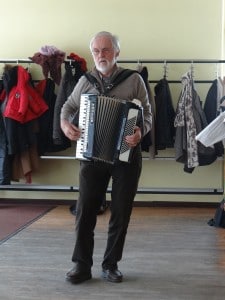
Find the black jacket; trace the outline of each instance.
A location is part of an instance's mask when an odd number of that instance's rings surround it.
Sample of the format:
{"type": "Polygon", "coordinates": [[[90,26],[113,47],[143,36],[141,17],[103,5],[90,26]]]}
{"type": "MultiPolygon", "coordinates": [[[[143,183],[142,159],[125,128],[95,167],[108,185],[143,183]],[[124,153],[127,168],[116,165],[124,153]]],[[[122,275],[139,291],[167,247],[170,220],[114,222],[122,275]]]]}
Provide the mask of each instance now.
{"type": "Polygon", "coordinates": [[[156,84],[155,89],[155,103],[156,109],[155,132],[155,138],[156,150],[162,150],[174,146],[175,130],[174,124],[175,112],[173,107],[171,95],[169,85],[167,79],[163,78],[156,84]]]}
{"type": "Polygon", "coordinates": [[[82,70],[81,65],[79,62],[73,61],[71,62],[65,62],[65,72],[62,78],[57,95],[56,101],[55,104],[53,122],[53,140],[55,145],[64,145],[68,147],[72,144],[70,142],[69,140],[64,134],[61,129],[60,124],[60,115],[61,109],[63,105],[66,101],[69,96],[72,92],[79,79],[84,73],[82,70]]]}
{"type": "MultiPolygon", "coordinates": [[[[218,84],[217,80],[218,79],[214,80],[207,93],[204,105],[204,110],[205,114],[208,124],[212,122],[218,115],[218,107],[217,109],[218,104],[217,102],[218,84]]],[[[216,154],[219,157],[223,155],[224,154],[224,150],[223,143],[221,142],[219,142],[214,145],[214,146],[216,154]]]]}

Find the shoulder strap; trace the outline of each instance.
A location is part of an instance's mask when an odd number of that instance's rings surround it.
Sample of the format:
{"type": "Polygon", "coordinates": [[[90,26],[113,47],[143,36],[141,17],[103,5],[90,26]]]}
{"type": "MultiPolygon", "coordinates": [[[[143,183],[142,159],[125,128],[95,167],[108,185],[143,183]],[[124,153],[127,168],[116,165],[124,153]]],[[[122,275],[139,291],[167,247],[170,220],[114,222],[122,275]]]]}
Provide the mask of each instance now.
{"type": "Polygon", "coordinates": [[[89,73],[86,72],[84,75],[91,84],[101,93],[103,92],[101,92],[101,88],[99,84],[99,83],[95,77],[89,73]]]}
{"type": "Polygon", "coordinates": [[[96,78],[92,75],[91,74],[86,72],[84,75],[88,80],[90,83],[94,85],[94,84],[98,82],[96,78]]]}
{"type": "Polygon", "coordinates": [[[117,75],[113,82],[112,84],[111,82],[112,87],[116,86],[120,83],[126,79],[131,75],[135,73],[138,73],[138,71],[133,70],[129,69],[125,69],[117,75]]]}
{"type": "MultiPolygon", "coordinates": [[[[129,69],[125,69],[117,75],[114,79],[114,81],[109,84],[106,88],[105,93],[106,93],[111,90],[116,86],[126,79],[131,75],[135,73],[138,73],[138,71],[133,70],[129,69]]],[[[88,80],[96,89],[100,90],[100,88],[99,84],[97,80],[94,76],[89,73],[85,73],[84,75],[88,80]]]]}

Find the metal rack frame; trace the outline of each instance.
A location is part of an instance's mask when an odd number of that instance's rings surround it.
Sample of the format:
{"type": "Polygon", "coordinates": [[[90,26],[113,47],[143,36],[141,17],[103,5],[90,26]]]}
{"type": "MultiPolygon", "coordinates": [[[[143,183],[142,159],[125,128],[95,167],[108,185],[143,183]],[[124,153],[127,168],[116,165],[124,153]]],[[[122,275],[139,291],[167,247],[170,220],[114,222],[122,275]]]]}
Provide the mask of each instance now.
{"type": "MultiPolygon", "coordinates": [[[[138,188],[137,194],[175,194],[210,195],[208,194],[217,195],[223,195],[224,191],[224,188],[194,188],[152,188],[138,188]]],[[[213,59],[119,59],[117,63],[136,64],[191,64],[189,65],[198,64],[224,64],[225,60],[213,59]]],[[[0,191],[34,191],[73,192],[79,192],[79,186],[50,185],[21,184],[12,184],[10,185],[0,185],[0,191]]],[[[35,63],[29,59],[0,59],[0,63],[12,63],[16,64],[25,63],[30,64],[35,63]]],[[[68,157],[58,156],[49,156],[41,156],[41,158],[46,159],[74,159],[70,156],[68,157]]],[[[196,80],[195,83],[211,83],[211,80],[196,80]]],[[[180,83],[182,80],[170,80],[169,83],[180,83]]],[[[111,188],[108,188],[107,193],[111,193],[111,188]]],[[[157,80],[151,80],[152,83],[159,81],[157,80]]],[[[66,62],[71,60],[65,60],[66,62]]]]}

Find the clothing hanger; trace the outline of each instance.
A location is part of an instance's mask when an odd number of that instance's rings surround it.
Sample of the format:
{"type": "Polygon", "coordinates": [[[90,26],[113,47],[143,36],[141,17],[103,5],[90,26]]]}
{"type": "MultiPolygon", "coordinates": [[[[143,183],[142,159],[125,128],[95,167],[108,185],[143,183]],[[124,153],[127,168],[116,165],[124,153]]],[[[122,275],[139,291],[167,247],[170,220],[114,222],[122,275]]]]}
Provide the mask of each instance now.
{"type": "Polygon", "coordinates": [[[70,59],[69,62],[70,67],[73,68],[74,66],[74,61],[76,60],[70,59]]]}
{"type": "Polygon", "coordinates": [[[137,71],[140,72],[141,72],[141,71],[143,67],[142,68],[142,64],[139,58],[137,61],[137,71]]]}
{"type": "Polygon", "coordinates": [[[219,65],[220,64],[216,63],[216,79],[219,79],[220,75],[219,77],[219,65]]]}
{"type": "Polygon", "coordinates": [[[190,71],[191,79],[194,80],[194,62],[193,61],[191,62],[190,71]]]}
{"type": "Polygon", "coordinates": [[[163,78],[166,79],[167,79],[168,75],[167,77],[168,73],[168,67],[166,59],[164,62],[163,69],[163,78]]]}
{"type": "Polygon", "coordinates": [[[30,73],[31,65],[31,63],[28,63],[27,68],[27,72],[30,73]]]}
{"type": "Polygon", "coordinates": [[[69,65],[70,70],[73,77],[76,73],[76,60],[74,59],[67,59],[69,60],[65,61],[65,66],[66,64],[69,65]]]}

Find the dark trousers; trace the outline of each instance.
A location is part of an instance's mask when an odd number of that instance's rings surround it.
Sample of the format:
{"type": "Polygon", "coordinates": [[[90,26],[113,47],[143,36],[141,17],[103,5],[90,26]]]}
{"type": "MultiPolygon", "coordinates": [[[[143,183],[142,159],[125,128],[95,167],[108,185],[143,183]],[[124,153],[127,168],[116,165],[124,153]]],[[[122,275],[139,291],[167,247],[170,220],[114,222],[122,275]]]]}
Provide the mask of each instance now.
{"type": "Polygon", "coordinates": [[[82,161],[80,164],[80,187],[79,185],[80,195],[77,203],[76,226],[76,237],[75,246],[72,258],[73,262],[82,264],[86,267],[90,269],[93,264],[94,236],[94,231],[97,219],[97,213],[101,205],[101,200],[105,194],[111,178],[112,184],[111,203],[110,207],[111,213],[108,230],[108,238],[102,266],[108,268],[113,268],[117,267],[117,262],[121,260],[125,239],[133,205],[133,201],[136,194],[137,188],[142,166],[142,161],[140,147],[137,147],[134,152],[132,163],[120,162],[114,165],[101,162],[86,162],[82,161]]]}

